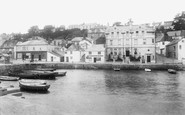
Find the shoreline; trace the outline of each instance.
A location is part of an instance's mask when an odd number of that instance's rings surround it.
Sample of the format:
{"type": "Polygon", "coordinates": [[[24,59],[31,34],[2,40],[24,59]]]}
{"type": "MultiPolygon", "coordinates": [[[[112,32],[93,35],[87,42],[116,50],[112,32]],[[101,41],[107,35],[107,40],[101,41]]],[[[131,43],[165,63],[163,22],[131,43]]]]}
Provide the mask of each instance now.
{"type": "Polygon", "coordinates": [[[181,63],[152,63],[148,64],[134,63],[128,63],[130,64],[122,63],[76,63],[56,62],[40,62],[38,63],[28,63],[10,64],[4,64],[0,65],[1,66],[0,70],[0,74],[3,75],[7,75],[9,71],[16,71],[28,69],[34,69],[38,67],[44,68],[48,68],[65,69],[87,69],[98,70],[96,69],[103,70],[113,70],[113,68],[118,66],[120,69],[121,70],[143,70],[147,68],[153,70],[161,70],[174,69],[180,71],[185,70],[185,65],[184,65],[181,63]]]}

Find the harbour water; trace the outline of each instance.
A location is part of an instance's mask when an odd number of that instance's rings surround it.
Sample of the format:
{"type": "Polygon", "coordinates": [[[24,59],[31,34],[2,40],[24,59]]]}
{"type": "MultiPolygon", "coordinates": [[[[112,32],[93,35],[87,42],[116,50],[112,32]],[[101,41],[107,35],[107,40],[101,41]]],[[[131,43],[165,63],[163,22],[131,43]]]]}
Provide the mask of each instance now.
{"type": "MultiPolygon", "coordinates": [[[[59,71],[67,71],[67,75],[63,77],[59,77],[55,80],[47,80],[51,85],[47,94],[23,92],[25,99],[31,102],[33,106],[27,108],[30,115],[31,114],[38,115],[42,114],[49,115],[185,115],[185,71],[180,71],[176,74],[170,74],[166,71],[159,71],[145,72],[144,70],[138,71],[124,71],[102,70],[56,70],[59,71]]],[[[1,85],[7,85],[11,84],[17,86],[18,86],[18,82],[2,82],[1,85]]]]}

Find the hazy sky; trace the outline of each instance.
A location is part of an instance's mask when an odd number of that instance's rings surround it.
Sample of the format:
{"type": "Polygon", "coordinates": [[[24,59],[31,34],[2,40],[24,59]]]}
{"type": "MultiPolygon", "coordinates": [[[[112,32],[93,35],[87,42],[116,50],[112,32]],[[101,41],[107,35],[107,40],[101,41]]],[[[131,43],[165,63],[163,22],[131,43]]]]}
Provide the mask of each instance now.
{"type": "Polygon", "coordinates": [[[17,32],[25,33],[31,26],[38,25],[41,30],[45,25],[49,25],[58,26],[63,25],[67,26],[72,24],[91,23],[107,24],[107,23],[111,24],[114,22],[119,21],[123,23],[127,22],[131,17],[135,24],[158,22],[173,20],[174,16],[178,13],[185,11],[185,0],[0,0],[0,13],[1,17],[0,22],[0,33],[19,33],[17,32]]]}

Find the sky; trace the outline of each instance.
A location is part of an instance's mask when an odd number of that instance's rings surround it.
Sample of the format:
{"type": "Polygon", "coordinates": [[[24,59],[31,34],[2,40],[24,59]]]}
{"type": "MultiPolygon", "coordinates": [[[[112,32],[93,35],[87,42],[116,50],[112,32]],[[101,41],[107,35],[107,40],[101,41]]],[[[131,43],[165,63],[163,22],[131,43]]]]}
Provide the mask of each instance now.
{"type": "Polygon", "coordinates": [[[176,14],[185,11],[184,0],[0,0],[0,33],[8,33],[6,34],[15,33],[26,33],[31,26],[37,25],[41,29],[46,25],[52,25],[56,27],[63,25],[67,27],[74,24],[91,23],[96,23],[106,25],[109,23],[110,26],[115,22],[122,22],[122,24],[126,23],[131,18],[135,24],[151,23],[156,22],[161,22],[173,20],[176,14]]]}

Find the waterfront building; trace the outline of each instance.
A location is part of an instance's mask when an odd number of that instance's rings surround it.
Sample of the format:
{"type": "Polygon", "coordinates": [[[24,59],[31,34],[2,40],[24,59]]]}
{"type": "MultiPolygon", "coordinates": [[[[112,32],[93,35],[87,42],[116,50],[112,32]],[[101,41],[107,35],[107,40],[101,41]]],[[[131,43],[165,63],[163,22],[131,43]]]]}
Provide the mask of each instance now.
{"type": "Polygon", "coordinates": [[[100,44],[96,45],[94,44],[93,46],[84,51],[85,53],[84,52],[85,56],[85,62],[92,63],[101,63],[105,62],[105,49],[104,44],[100,44]]]}
{"type": "Polygon", "coordinates": [[[31,38],[27,41],[23,42],[18,42],[14,48],[15,57],[13,57],[17,60],[28,61],[32,62],[39,61],[44,62],[42,61],[47,62],[45,61],[50,62],[58,62],[62,61],[64,56],[63,57],[62,53],[58,53],[60,52],[58,48],[58,47],[48,44],[48,42],[44,39],[40,37],[33,37],[35,38],[31,38]]]}
{"type": "Polygon", "coordinates": [[[156,53],[166,56],[166,45],[170,43],[170,41],[158,41],[160,42],[156,42],[156,53]]]}
{"type": "Polygon", "coordinates": [[[126,58],[133,60],[142,60],[143,63],[155,62],[155,33],[154,35],[155,30],[153,27],[148,24],[137,25],[133,25],[131,19],[130,22],[127,24],[123,25],[119,25],[109,26],[106,31],[106,54],[107,60],[114,60],[109,58],[111,57],[115,57],[114,61],[115,60],[122,60],[126,58]]]}
{"type": "Polygon", "coordinates": [[[72,44],[65,52],[64,58],[64,62],[83,62],[84,60],[84,52],[83,54],[84,49],[83,49],[77,44],[72,44]]]}
{"type": "Polygon", "coordinates": [[[183,37],[179,38],[179,37],[175,39],[166,46],[166,53],[167,57],[176,59],[180,61],[184,61],[185,59],[185,52],[184,54],[185,50],[185,38],[183,37]]]}

